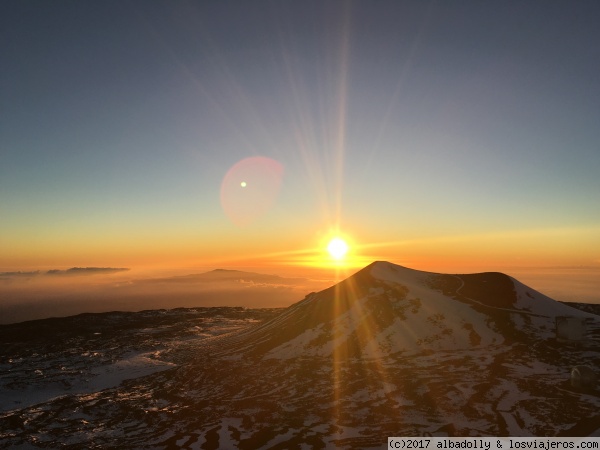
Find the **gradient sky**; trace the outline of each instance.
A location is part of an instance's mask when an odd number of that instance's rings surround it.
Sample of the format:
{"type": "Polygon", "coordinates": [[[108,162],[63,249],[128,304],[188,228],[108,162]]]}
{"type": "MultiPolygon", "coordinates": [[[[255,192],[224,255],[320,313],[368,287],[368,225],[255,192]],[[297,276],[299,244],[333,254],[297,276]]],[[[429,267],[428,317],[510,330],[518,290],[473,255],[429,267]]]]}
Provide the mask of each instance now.
{"type": "Polygon", "coordinates": [[[600,4],[596,1],[411,2],[263,1],[242,2],[184,1],[7,1],[0,6],[0,271],[79,266],[260,266],[319,264],[327,238],[338,230],[352,244],[351,261],[359,267],[380,258],[421,270],[496,270],[507,267],[600,267],[600,4]],[[245,194],[264,181],[255,197],[231,200],[237,209],[251,200],[256,215],[240,222],[229,217],[221,186],[229,182],[245,194]],[[242,160],[253,157],[269,158],[267,165],[250,165],[227,182],[226,173],[242,160]],[[239,177],[254,180],[243,189],[239,177]]]}

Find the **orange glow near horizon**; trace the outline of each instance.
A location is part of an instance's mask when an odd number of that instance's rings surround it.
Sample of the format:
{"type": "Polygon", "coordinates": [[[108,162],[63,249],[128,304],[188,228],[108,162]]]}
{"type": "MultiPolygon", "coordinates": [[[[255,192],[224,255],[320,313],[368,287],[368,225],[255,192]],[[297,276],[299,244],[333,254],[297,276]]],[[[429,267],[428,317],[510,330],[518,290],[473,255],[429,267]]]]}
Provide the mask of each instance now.
{"type": "Polygon", "coordinates": [[[76,267],[94,267],[163,268],[169,270],[177,267],[204,268],[255,267],[257,271],[281,272],[302,274],[313,271],[336,272],[342,270],[350,272],[362,268],[376,260],[384,260],[419,270],[458,273],[505,270],[511,267],[600,266],[596,249],[588,243],[598,239],[598,228],[557,228],[522,230],[471,234],[375,241],[367,235],[356,233],[356,239],[335,230],[311,237],[309,233],[297,233],[285,238],[276,236],[268,240],[263,232],[252,232],[250,237],[243,233],[225,239],[225,233],[218,233],[210,239],[194,239],[185,233],[167,240],[152,234],[112,240],[102,239],[91,241],[78,236],[53,240],[40,239],[27,243],[4,240],[0,242],[4,251],[0,258],[0,271],[37,270],[76,267]],[[335,236],[347,242],[348,251],[343,258],[335,259],[327,250],[327,246],[335,236]],[[299,241],[309,243],[304,247],[298,246],[299,241]]]}
{"type": "MultiPolygon", "coordinates": [[[[144,235],[127,241],[123,239],[108,242],[100,239],[86,244],[80,239],[73,240],[70,245],[59,248],[61,241],[34,246],[44,241],[31,242],[29,246],[19,246],[16,242],[0,241],[0,247],[7,251],[0,255],[0,272],[63,270],[73,267],[101,267],[128,268],[130,271],[109,275],[95,275],[89,282],[106,283],[122,279],[136,280],[146,278],[204,273],[216,269],[228,269],[305,279],[307,292],[315,290],[310,283],[320,282],[319,289],[330,286],[351,276],[374,261],[381,260],[418,270],[443,273],[473,273],[489,271],[503,272],[558,300],[597,302],[599,262],[594,246],[585,245],[599,236],[598,228],[567,228],[523,230],[416,238],[400,240],[376,240],[359,229],[353,228],[351,234],[339,232],[338,227],[326,232],[324,226],[319,233],[303,232],[284,237],[275,235],[268,240],[263,233],[250,230],[252,238],[248,238],[247,231],[226,239],[219,232],[210,240],[194,240],[185,235],[169,240],[152,239],[152,245],[144,235]],[[348,250],[344,258],[334,259],[327,249],[328,243],[337,236],[347,242],[348,250]],[[308,243],[304,248],[297,245],[301,242],[308,243]]],[[[73,291],[78,285],[70,284],[73,291]]]]}
{"type": "MultiPolygon", "coordinates": [[[[129,268],[124,277],[187,274],[226,269],[320,280],[340,280],[378,260],[422,271],[454,274],[496,271],[512,274],[522,269],[582,268],[600,273],[600,222],[596,108],[589,99],[600,95],[589,32],[600,33],[584,20],[564,41],[555,31],[570,8],[529,27],[515,27],[516,42],[530,42],[506,52],[505,27],[493,27],[481,46],[472,47],[490,13],[479,8],[434,27],[435,17],[444,17],[445,7],[422,2],[378,8],[341,2],[270,8],[269,14],[257,14],[249,1],[232,18],[230,8],[220,2],[178,3],[163,21],[163,6],[151,7],[142,17],[129,7],[113,28],[120,46],[105,48],[112,40],[95,40],[106,31],[104,20],[89,20],[90,30],[69,26],[70,14],[56,14],[47,35],[57,51],[74,56],[56,61],[37,49],[37,39],[15,39],[4,65],[7,104],[19,104],[21,113],[11,114],[0,140],[0,273],[59,270],[75,267],[129,268]],[[452,45],[457,57],[447,58],[449,29],[461,30],[452,45]],[[37,88],[23,81],[23,55],[27,55],[27,73],[37,88]],[[561,110],[565,98],[570,98],[567,112],[561,110]],[[252,52],[239,51],[239,41],[252,52]],[[528,40],[532,32],[545,38],[528,40]]],[[[37,20],[22,22],[18,6],[6,8],[18,38],[37,32],[37,20]]],[[[588,289],[600,303],[600,275],[588,289]]],[[[500,14],[511,28],[513,16],[500,14]]]]}

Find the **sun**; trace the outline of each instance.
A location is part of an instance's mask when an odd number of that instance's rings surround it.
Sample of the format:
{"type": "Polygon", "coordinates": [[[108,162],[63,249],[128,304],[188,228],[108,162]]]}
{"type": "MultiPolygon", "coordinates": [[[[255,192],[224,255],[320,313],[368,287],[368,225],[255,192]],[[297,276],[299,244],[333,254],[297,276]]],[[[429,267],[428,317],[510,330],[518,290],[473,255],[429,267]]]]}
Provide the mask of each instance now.
{"type": "Polygon", "coordinates": [[[340,260],[344,259],[344,258],[347,253],[349,249],[348,245],[342,238],[336,237],[329,241],[327,246],[327,250],[331,257],[336,260],[340,260]]]}

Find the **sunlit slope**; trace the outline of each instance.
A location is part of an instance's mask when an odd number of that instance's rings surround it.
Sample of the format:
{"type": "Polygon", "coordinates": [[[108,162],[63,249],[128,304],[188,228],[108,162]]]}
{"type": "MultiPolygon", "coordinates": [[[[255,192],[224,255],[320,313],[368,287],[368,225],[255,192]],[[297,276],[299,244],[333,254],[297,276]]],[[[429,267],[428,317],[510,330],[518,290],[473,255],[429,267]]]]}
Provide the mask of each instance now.
{"type": "Polygon", "coordinates": [[[556,316],[564,315],[586,317],[594,317],[551,299],[504,274],[495,272],[461,275],[438,274],[414,270],[385,262],[375,262],[338,284],[318,293],[311,294],[266,323],[220,341],[218,353],[234,357],[251,356],[283,359],[299,357],[379,358],[402,352],[412,353],[464,349],[508,343],[533,337],[545,339],[554,336],[556,316]]]}

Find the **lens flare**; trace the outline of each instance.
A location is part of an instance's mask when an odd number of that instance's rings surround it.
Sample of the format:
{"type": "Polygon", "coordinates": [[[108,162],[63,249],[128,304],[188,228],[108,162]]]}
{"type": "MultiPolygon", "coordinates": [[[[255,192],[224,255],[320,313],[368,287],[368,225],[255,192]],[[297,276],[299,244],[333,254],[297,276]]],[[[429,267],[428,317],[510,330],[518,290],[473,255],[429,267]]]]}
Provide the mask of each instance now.
{"type": "Polygon", "coordinates": [[[234,224],[243,227],[251,224],[268,212],[275,202],[279,192],[284,172],[283,165],[277,161],[266,157],[250,157],[240,161],[230,168],[223,178],[220,195],[221,203],[225,213],[234,224]]]}

